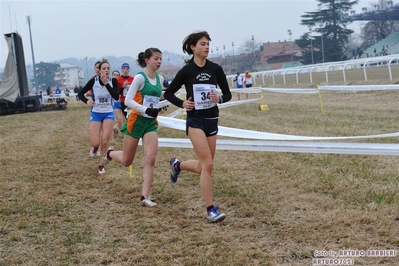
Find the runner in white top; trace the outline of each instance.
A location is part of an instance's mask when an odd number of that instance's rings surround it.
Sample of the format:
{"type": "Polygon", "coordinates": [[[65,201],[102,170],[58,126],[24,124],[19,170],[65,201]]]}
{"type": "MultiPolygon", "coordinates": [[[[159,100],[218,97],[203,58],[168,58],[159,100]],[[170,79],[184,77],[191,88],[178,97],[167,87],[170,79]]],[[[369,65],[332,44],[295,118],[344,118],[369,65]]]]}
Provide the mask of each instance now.
{"type": "Polygon", "coordinates": [[[103,60],[99,65],[100,71],[100,75],[90,79],[86,85],[78,94],[79,98],[85,103],[91,106],[90,125],[89,127],[91,143],[92,147],[89,153],[91,157],[94,157],[98,150],[101,150],[100,155],[100,163],[97,171],[101,174],[105,173],[105,169],[102,161],[102,157],[105,153],[108,147],[108,143],[115,123],[113,108],[113,101],[119,99],[118,86],[117,80],[110,77],[110,66],[107,60],[103,60]],[[89,99],[84,96],[88,91],[92,92],[89,99]]]}

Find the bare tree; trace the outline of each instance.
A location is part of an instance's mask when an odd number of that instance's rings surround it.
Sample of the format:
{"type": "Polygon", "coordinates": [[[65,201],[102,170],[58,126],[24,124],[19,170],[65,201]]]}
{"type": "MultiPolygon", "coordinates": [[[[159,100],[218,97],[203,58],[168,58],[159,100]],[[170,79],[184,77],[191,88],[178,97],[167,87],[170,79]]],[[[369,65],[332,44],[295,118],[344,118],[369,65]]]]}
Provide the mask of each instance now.
{"type": "Polygon", "coordinates": [[[243,60],[239,63],[241,64],[240,68],[243,69],[248,69],[252,71],[256,71],[256,63],[260,58],[261,53],[261,49],[263,49],[263,45],[261,41],[255,40],[253,35],[251,39],[247,39],[245,40],[243,45],[239,48],[239,50],[242,54],[246,54],[247,56],[246,60],[243,60]]]}
{"type": "MultiPolygon", "coordinates": [[[[371,20],[364,25],[361,29],[361,37],[363,41],[362,48],[366,48],[374,44],[383,39],[389,35],[393,32],[399,30],[399,22],[394,20],[371,20]]],[[[379,0],[375,4],[371,3],[369,8],[366,7],[362,8],[363,12],[382,10],[393,5],[393,1],[379,0]]]]}

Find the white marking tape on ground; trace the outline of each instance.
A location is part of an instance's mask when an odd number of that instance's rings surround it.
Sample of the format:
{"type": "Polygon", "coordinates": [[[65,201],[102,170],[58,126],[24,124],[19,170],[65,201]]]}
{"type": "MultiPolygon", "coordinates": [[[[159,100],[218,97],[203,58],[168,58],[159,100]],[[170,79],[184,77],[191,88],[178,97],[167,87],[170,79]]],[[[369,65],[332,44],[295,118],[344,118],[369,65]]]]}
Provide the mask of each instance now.
{"type": "Polygon", "coordinates": [[[253,94],[257,94],[261,93],[260,87],[253,87],[249,88],[234,88],[230,89],[230,92],[233,93],[244,93],[253,94]]]}
{"type": "Polygon", "coordinates": [[[281,93],[301,94],[314,94],[319,93],[319,90],[317,89],[295,89],[277,88],[260,88],[261,90],[270,92],[281,93]]]}
{"type": "MultiPolygon", "coordinates": [[[[265,141],[253,141],[249,140],[245,141],[239,140],[217,140],[217,144],[216,148],[220,150],[231,150],[254,151],[283,152],[315,153],[342,154],[374,155],[399,155],[399,145],[395,144],[383,144],[361,143],[339,143],[317,142],[287,142],[265,141]]],[[[189,139],[175,138],[159,138],[158,142],[159,147],[186,148],[192,148],[192,145],[189,139]]],[[[139,145],[142,145],[141,140],[140,141],[139,145]]]]}
{"type": "Polygon", "coordinates": [[[356,85],[336,86],[338,85],[330,86],[319,86],[318,88],[319,90],[330,91],[369,91],[388,90],[399,90],[399,85],[393,85],[390,84],[386,85],[356,85]]]}
{"type": "MultiPolygon", "coordinates": [[[[218,135],[230,137],[250,139],[263,140],[321,140],[329,140],[352,139],[363,139],[376,138],[397,137],[399,136],[399,132],[393,133],[373,135],[361,136],[332,137],[323,137],[301,136],[280,134],[263,132],[241,129],[219,126],[219,131],[218,135]]],[[[159,126],[171,128],[185,131],[186,127],[185,124],[185,120],[162,116],[158,116],[159,126]]]]}
{"type": "MultiPolygon", "coordinates": [[[[399,137],[399,132],[394,133],[360,136],[334,137],[317,137],[288,135],[246,130],[219,126],[219,131],[218,135],[237,138],[256,139],[254,140],[217,140],[217,149],[228,150],[262,151],[277,152],[323,153],[338,154],[386,155],[399,155],[399,144],[360,143],[340,143],[318,142],[295,142],[292,140],[329,140],[352,139],[364,139],[394,137],[399,137]],[[283,141],[263,141],[265,140],[285,140],[283,141]]],[[[167,116],[158,116],[159,125],[162,126],[180,130],[185,130],[185,120],[173,118],[182,115],[185,110],[179,109],[167,116]]],[[[193,148],[190,139],[165,138],[159,138],[159,147],[193,148]]],[[[261,88],[261,90],[284,93],[318,93],[319,89],[287,89],[261,88]]],[[[220,108],[261,100],[262,98],[254,99],[230,102],[219,105],[220,108]]],[[[332,89],[327,87],[323,90],[346,90],[348,91],[361,90],[360,86],[355,89],[351,89],[336,86],[332,89]]],[[[387,90],[387,85],[379,90],[387,90]]],[[[399,89],[399,85],[397,88],[391,87],[390,90],[399,89]]],[[[362,90],[374,90],[369,87],[362,90]]]]}
{"type": "Polygon", "coordinates": [[[230,101],[225,103],[219,104],[218,103],[218,107],[219,109],[227,107],[235,106],[245,104],[262,100],[263,96],[262,97],[253,99],[242,100],[236,101],[230,101]]]}

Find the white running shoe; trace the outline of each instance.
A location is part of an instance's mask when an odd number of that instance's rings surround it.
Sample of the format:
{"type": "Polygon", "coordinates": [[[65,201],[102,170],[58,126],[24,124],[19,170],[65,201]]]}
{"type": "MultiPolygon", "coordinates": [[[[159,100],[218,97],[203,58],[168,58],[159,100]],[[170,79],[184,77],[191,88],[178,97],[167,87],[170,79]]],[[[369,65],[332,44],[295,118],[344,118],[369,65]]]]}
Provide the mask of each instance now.
{"type": "Polygon", "coordinates": [[[145,197],[142,201],[140,198],[140,203],[142,206],[153,207],[157,205],[156,203],[152,201],[150,197],[145,197]]]}
{"type": "Polygon", "coordinates": [[[114,151],[114,148],[113,147],[109,147],[107,150],[107,151],[104,155],[102,159],[102,161],[104,164],[108,164],[111,160],[112,162],[112,158],[108,157],[109,150],[110,151],[114,151]]]}
{"type": "Polygon", "coordinates": [[[92,156],[92,158],[96,156],[96,153],[100,152],[99,151],[99,149],[97,148],[92,147],[92,149],[91,147],[89,154],[91,158],[92,156]]]}
{"type": "Polygon", "coordinates": [[[105,167],[101,165],[98,167],[98,173],[100,174],[104,174],[105,172],[105,167]]]}
{"type": "Polygon", "coordinates": [[[219,213],[218,211],[219,207],[218,205],[213,208],[207,213],[207,217],[206,218],[209,223],[214,223],[222,221],[226,218],[226,215],[223,213],[219,213]]]}

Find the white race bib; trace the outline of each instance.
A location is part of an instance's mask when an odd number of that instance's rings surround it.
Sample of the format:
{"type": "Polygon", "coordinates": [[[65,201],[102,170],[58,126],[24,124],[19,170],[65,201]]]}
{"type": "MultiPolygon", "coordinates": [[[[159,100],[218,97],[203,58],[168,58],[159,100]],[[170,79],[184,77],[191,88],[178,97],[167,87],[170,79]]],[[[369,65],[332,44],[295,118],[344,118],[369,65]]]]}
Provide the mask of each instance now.
{"type": "MultiPolygon", "coordinates": [[[[143,106],[147,107],[148,108],[153,108],[158,109],[159,107],[159,105],[160,97],[155,96],[145,95],[143,101],[143,106]]],[[[154,118],[150,116],[144,113],[144,114],[141,115],[148,118],[154,118]]]]}
{"type": "Polygon", "coordinates": [[[196,110],[200,110],[212,108],[212,107],[216,106],[216,103],[212,102],[210,98],[210,93],[212,89],[215,93],[216,91],[216,86],[211,84],[193,84],[193,92],[195,107],[196,110]]]}
{"type": "Polygon", "coordinates": [[[106,109],[108,107],[112,105],[111,95],[107,94],[109,95],[96,95],[95,102],[96,109],[97,108],[102,109],[106,109]]]}

